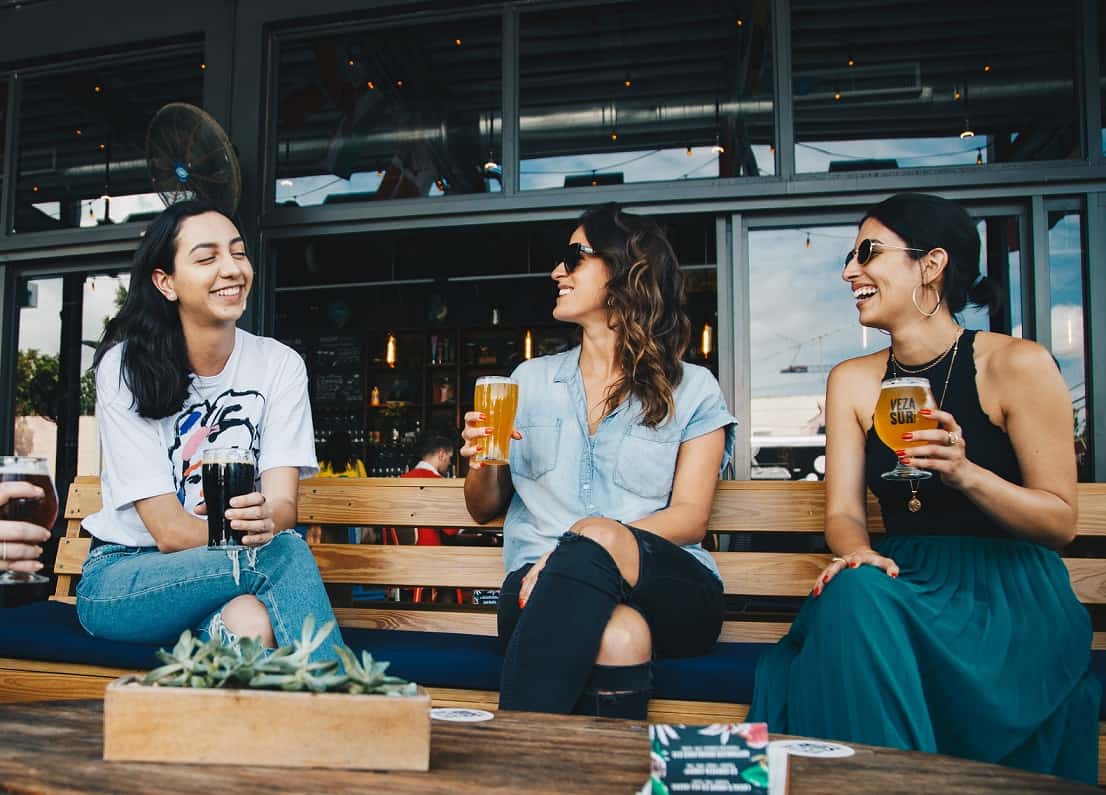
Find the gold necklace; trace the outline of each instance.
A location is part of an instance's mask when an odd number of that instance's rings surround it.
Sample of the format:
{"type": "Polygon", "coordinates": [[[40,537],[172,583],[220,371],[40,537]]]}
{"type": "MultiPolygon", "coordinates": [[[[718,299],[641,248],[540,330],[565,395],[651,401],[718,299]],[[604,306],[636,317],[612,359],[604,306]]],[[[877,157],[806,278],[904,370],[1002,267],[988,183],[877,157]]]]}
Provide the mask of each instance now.
{"type": "Polygon", "coordinates": [[[894,358],[893,345],[890,351],[890,357],[893,368],[896,367],[903,372],[911,375],[923,373],[931,369],[941,362],[955,347],[963,330],[963,327],[958,327],[958,332],[952,343],[935,359],[923,366],[918,368],[911,368],[903,365],[894,358]]]}
{"type": "MultiPolygon", "coordinates": [[[[937,408],[942,409],[958,350],[958,344],[964,330],[961,326],[950,348],[952,354],[944,382],[940,399],[937,408]]],[[[911,491],[911,497],[907,503],[908,510],[913,513],[920,511],[923,504],[917,495],[918,489],[918,480],[908,480],[911,491]]],[[[897,377],[897,369],[912,373],[894,360],[893,348],[890,355],[893,376],[897,377]]],[[[947,350],[940,358],[929,365],[914,372],[921,372],[931,368],[947,355],[949,351],[947,350]]]]}

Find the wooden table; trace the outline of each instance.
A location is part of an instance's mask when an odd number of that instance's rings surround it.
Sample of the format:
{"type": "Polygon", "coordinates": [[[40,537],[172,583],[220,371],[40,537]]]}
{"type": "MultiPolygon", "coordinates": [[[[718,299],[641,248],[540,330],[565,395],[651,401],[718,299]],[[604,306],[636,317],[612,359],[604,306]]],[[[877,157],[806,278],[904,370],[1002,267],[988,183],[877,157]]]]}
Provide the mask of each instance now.
{"type": "MultiPolygon", "coordinates": [[[[26,793],[213,793],[231,791],[276,793],[307,792],[348,793],[380,792],[417,795],[469,793],[636,793],[649,777],[647,724],[631,721],[504,712],[484,723],[433,722],[431,769],[429,773],[387,773],[241,766],[233,748],[227,748],[228,766],[102,762],[102,701],[82,702],[43,702],[0,706],[0,791],[26,793]]],[[[969,795],[1000,792],[1099,793],[1098,789],[1021,771],[935,755],[858,746],[856,756],[844,759],[791,758],[791,793],[905,793],[936,792],[969,795]]]]}

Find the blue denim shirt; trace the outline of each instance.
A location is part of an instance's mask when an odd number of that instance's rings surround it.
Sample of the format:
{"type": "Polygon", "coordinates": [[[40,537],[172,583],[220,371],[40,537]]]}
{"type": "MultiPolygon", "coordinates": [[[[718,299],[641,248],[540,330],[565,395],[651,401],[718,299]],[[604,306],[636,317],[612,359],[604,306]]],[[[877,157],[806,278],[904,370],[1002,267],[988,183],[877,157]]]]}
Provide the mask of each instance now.
{"type": "MultiPolygon", "coordinates": [[[[717,381],[708,369],[684,363],[682,380],[674,393],[675,413],[654,429],[641,424],[641,404],[632,396],[602,420],[594,436],[588,435],[586,401],[579,365],[579,346],[563,353],[523,362],[511,375],[521,385],[515,425],[524,438],[511,442],[510,465],[514,494],[504,523],[504,562],[508,573],[536,560],[555,546],[559,537],[577,521],[592,515],[631,523],[668,507],[680,443],[720,428],[727,429],[723,469],[733,456],[736,419],[730,414],[717,381]]],[[[697,543],[683,547],[718,577],[718,570],[710,554],[697,543]]]]}

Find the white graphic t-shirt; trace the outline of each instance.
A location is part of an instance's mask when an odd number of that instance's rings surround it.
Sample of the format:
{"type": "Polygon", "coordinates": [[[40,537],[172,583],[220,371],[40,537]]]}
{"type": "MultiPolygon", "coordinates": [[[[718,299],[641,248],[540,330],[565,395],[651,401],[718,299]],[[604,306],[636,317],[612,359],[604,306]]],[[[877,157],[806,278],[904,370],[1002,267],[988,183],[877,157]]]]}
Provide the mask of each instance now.
{"type": "Polygon", "coordinates": [[[103,458],[101,478],[102,510],[84,519],[83,526],[103,541],[131,546],[151,546],[155,544],[133,505],[139,499],[174,493],[186,511],[195,515],[195,506],[202,501],[202,455],[207,447],[236,447],[253,451],[257,474],[276,467],[298,467],[302,479],[318,473],[305,366],[300,356],[282,343],[237,329],[233,353],[221,373],[214,376],[194,376],[181,410],[157,421],[139,416],[121,372],[121,345],[113,346],[102,359],[96,373],[96,413],[103,458]]]}

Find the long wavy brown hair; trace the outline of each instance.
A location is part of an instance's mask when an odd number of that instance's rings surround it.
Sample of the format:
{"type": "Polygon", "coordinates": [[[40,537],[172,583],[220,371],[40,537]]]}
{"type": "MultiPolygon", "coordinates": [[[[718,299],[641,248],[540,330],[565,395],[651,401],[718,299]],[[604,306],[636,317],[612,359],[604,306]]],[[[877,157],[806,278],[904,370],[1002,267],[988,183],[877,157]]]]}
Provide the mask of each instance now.
{"type": "Polygon", "coordinates": [[[617,333],[617,346],[621,375],[606,396],[605,414],[611,412],[630,394],[643,405],[643,424],[654,428],[674,412],[673,392],[683,378],[682,360],[690,344],[690,322],[685,310],[686,300],[684,282],[675,253],[661,228],[649,218],[624,212],[614,203],[591,207],[578,220],[591,246],[597,250],[611,272],[608,286],[609,325],[617,333]]]}

